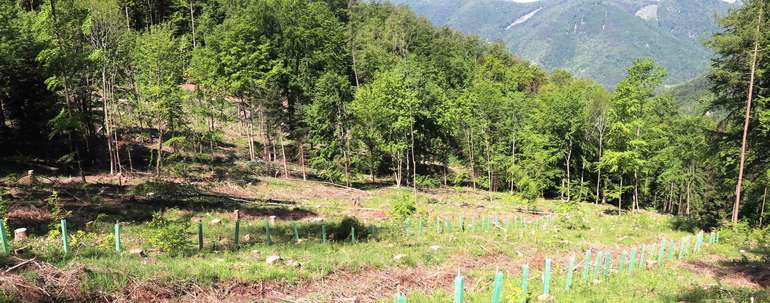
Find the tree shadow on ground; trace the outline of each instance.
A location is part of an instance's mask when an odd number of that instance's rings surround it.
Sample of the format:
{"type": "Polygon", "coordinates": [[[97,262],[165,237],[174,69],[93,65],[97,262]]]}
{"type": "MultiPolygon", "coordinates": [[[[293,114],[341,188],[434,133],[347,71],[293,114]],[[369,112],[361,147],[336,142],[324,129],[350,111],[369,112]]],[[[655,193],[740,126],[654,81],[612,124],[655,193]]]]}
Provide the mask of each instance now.
{"type": "Polygon", "coordinates": [[[680,215],[678,216],[674,216],[671,225],[671,229],[689,232],[693,232],[697,231],[702,230],[710,231],[714,227],[719,225],[719,218],[717,217],[689,215],[690,216],[684,216],[680,215]]]}
{"type": "Polygon", "coordinates": [[[242,218],[268,217],[273,216],[283,220],[294,220],[318,216],[314,211],[298,207],[294,201],[264,200],[257,200],[207,191],[194,185],[164,181],[151,181],[135,186],[95,183],[83,184],[17,186],[7,217],[11,229],[25,227],[33,235],[46,234],[52,221],[51,206],[48,202],[53,191],[59,192],[57,203],[64,210],[69,224],[72,228],[81,229],[95,221],[106,222],[143,222],[151,220],[153,213],[169,209],[176,209],[193,212],[220,211],[225,212],[239,210],[242,218]]]}
{"type": "Polygon", "coordinates": [[[766,289],[735,288],[722,285],[720,286],[714,286],[707,288],[693,288],[679,294],[672,298],[668,298],[662,301],[671,302],[689,302],[694,303],[701,302],[768,302],[770,299],[770,292],[766,289]],[[751,298],[755,299],[752,301],[751,298]]]}

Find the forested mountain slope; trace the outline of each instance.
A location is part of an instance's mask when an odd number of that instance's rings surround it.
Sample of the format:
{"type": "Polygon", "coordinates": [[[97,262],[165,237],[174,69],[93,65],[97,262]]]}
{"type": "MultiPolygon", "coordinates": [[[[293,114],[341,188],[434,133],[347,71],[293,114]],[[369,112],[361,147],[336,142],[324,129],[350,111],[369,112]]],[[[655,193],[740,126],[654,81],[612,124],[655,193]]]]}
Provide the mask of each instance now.
{"type": "Polygon", "coordinates": [[[393,2],[405,4],[438,25],[446,25],[463,32],[476,34],[489,41],[503,41],[512,52],[552,70],[558,68],[566,69],[579,76],[592,78],[607,86],[614,86],[623,76],[623,68],[639,57],[652,57],[670,72],[666,83],[681,83],[702,74],[707,66],[711,52],[703,45],[703,41],[717,31],[716,16],[725,14],[729,8],[740,5],[719,0],[549,0],[532,1],[488,0],[473,1],[463,0],[393,0],[393,2]]]}

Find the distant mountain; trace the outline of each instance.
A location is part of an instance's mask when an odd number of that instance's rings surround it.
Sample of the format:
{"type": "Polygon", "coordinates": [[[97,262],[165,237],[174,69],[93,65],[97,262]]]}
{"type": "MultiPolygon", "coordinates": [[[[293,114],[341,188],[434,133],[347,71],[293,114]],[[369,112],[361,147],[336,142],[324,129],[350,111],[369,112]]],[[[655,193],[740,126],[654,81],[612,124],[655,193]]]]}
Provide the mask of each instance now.
{"type": "Polygon", "coordinates": [[[559,68],[568,70],[579,76],[592,78],[611,88],[624,76],[626,67],[637,57],[652,57],[660,64],[666,67],[669,73],[666,83],[673,84],[688,81],[703,73],[709,61],[710,51],[702,42],[719,29],[716,23],[716,15],[725,15],[729,8],[740,5],[734,1],[713,0],[496,0],[390,0],[394,3],[407,5],[419,15],[425,16],[435,24],[448,26],[463,32],[475,34],[489,41],[503,41],[512,52],[552,70],[559,68]]]}

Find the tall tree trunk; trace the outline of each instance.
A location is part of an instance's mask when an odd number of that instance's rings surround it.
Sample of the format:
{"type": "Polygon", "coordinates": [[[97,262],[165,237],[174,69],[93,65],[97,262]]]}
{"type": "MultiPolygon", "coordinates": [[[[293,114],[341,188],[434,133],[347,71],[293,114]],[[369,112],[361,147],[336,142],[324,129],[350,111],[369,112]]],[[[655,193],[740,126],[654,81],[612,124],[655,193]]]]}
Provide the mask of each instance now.
{"type": "Polygon", "coordinates": [[[679,196],[678,201],[676,204],[676,214],[681,216],[682,214],[682,188],[680,184],[679,191],[677,192],[678,198],[679,196]]]}
{"type": "Polygon", "coordinates": [[[757,24],[755,32],[754,45],[749,86],[747,96],[746,110],[745,115],[741,149],[739,167],[739,172],[736,187],[735,201],[732,213],[732,222],[737,224],[741,198],[742,185],[747,145],[749,125],[754,83],[760,34],[760,25],[762,22],[762,18],[763,10],[760,8],[757,20],[757,24]]]}
{"type": "Polygon", "coordinates": [[[104,67],[102,67],[100,73],[101,71],[101,82],[102,90],[101,94],[102,104],[103,124],[105,132],[105,136],[108,149],[109,160],[110,170],[110,175],[114,175],[116,166],[116,161],[113,149],[112,136],[110,132],[109,113],[108,97],[107,86],[106,71],[104,67]]]}
{"type": "Polygon", "coordinates": [[[569,140],[567,155],[565,165],[566,163],[566,185],[567,193],[566,191],[567,201],[571,201],[571,171],[570,166],[572,151],[572,139],[569,140]]]}
{"type": "MultiPolygon", "coordinates": [[[[516,141],[515,132],[512,138],[512,147],[511,160],[511,164],[513,167],[516,163],[516,141]]],[[[513,194],[514,192],[514,180],[513,176],[511,176],[510,185],[510,193],[513,194]]]]}
{"type": "Polygon", "coordinates": [[[663,212],[670,212],[673,207],[671,206],[674,202],[673,203],[672,199],[674,196],[674,183],[672,180],[671,185],[671,190],[669,190],[668,195],[668,200],[666,203],[663,207],[663,212]]]}
{"type": "Polygon", "coordinates": [[[767,198],[768,185],[765,185],[764,189],[763,198],[761,206],[759,221],[759,227],[761,228],[763,224],[763,220],[765,209],[766,198],[767,198]]]}
{"type": "Polygon", "coordinates": [[[264,108],[260,103],[258,110],[259,117],[260,121],[260,130],[264,139],[263,144],[263,160],[265,164],[265,174],[269,176],[271,173],[271,161],[270,157],[269,144],[268,133],[265,119],[264,108]]]}
{"type": "Polygon", "coordinates": [[[400,151],[396,153],[396,159],[397,161],[396,165],[397,165],[395,173],[394,171],[394,176],[396,183],[397,188],[401,188],[402,176],[402,164],[403,160],[400,151]]]}
{"type": "Polygon", "coordinates": [[[411,149],[412,157],[411,155],[412,163],[412,170],[413,168],[412,176],[413,180],[412,180],[414,199],[416,203],[417,200],[417,184],[416,179],[417,173],[417,169],[415,153],[414,127],[414,123],[410,123],[410,141],[411,149]]]}
{"type": "MultiPolygon", "coordinates": [[[[598,167],[597,172],[596,194],[595,204],[598,204],[600,199],[600,183],[602,172],[600,168],[599,169],[598,167]]],[[[599,131],[599,149],[597,163],[601,161],[602,156],[603,152],[603,131],[599,131]]]]}
{"type": "Polygon", "coordinates": [[[622,205],[623,189],[623,179],[624,179],[622,174],[620,174],[620,190],[618,204],[618,214],[621,214],[622,212],[622,205]]]}
{"type": "Polygon", "coordinates": [[[305,156],[304,145],[303,140],[299,140],[299,156],[300,164],[302,172],[303,181],[306,181],[307,179],[306,169],[305,164],[305,156]]]}
{"type": "Polygon", "coordinates": [[[477,187],[476,183],[475,168],[474,150],[473,137],[473,130],[471,127],[468,133],[468,139],[470,151],[471,173],[471,177],[474,191],[477,187]]]}
{"type": "Polygon", "coordinates": [[[189,7],[191,22],[191,28],[192,40],[193,48],[197,47],[196,46],[196,37],[195,20],[194,13],[193,0],[189,0],[189,7]]]}
{"type": "Polygon", "coordinates": [[[443,184],[445,187],[448,186],[448,157],[445,153],[442,157],[443,175],[443,184]]]}
{"type": "Polygon", "coordinates": [[[160,176],[163,148],[163,140],[164,132],[163,128],[160,128],[159,131],[157,149],[157,153],[155,169],[155,173],[156,177],[160,176]]]}
{"type": "Polygon", "coordinates": [[[686,183],[686,200],[685,215],[689,215],[690,214],[691,204],[691,187],[692,181],[690,180],[689,179],[686,183]]]}
{"type": "Polygon", "coordinates": [[[285,178],[289,178],[288,168],[287,163],[285,148],[283,140],[283,134],[282,134],[279,129],[278,136],[279,140],[279,144],[281,148],[282,159],[283,171],[283,177],[285,178]]]}
{"type": "Polygon", "coordinates": [[[485,136],[484,139],[486,155],[487,169],[487,175],[489,184],[487,189],[489,202],[492,203],[492,191],[494,191],[493,180],[492,168],[491,163],[492,163],[491,158],[491,148],[489,142],[489,140],[487,136],[485,136]]]}

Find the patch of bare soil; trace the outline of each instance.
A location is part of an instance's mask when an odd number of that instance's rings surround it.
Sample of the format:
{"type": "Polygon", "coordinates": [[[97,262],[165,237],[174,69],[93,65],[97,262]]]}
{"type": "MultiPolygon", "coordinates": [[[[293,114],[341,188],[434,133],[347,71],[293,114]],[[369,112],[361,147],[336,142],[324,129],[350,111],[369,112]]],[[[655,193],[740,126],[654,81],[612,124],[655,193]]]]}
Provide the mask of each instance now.
{"type": "Polygon", "coordinates": [[[681,267],[693,272],[713,277],[722,283],[735,287],[744,287],[753,289],[770,288],[770,265],[753,262],[746,262],[738,260],[731,260],[722,256],[714,255],[710,255],[700,260],[681,263],[681,267]]]}

